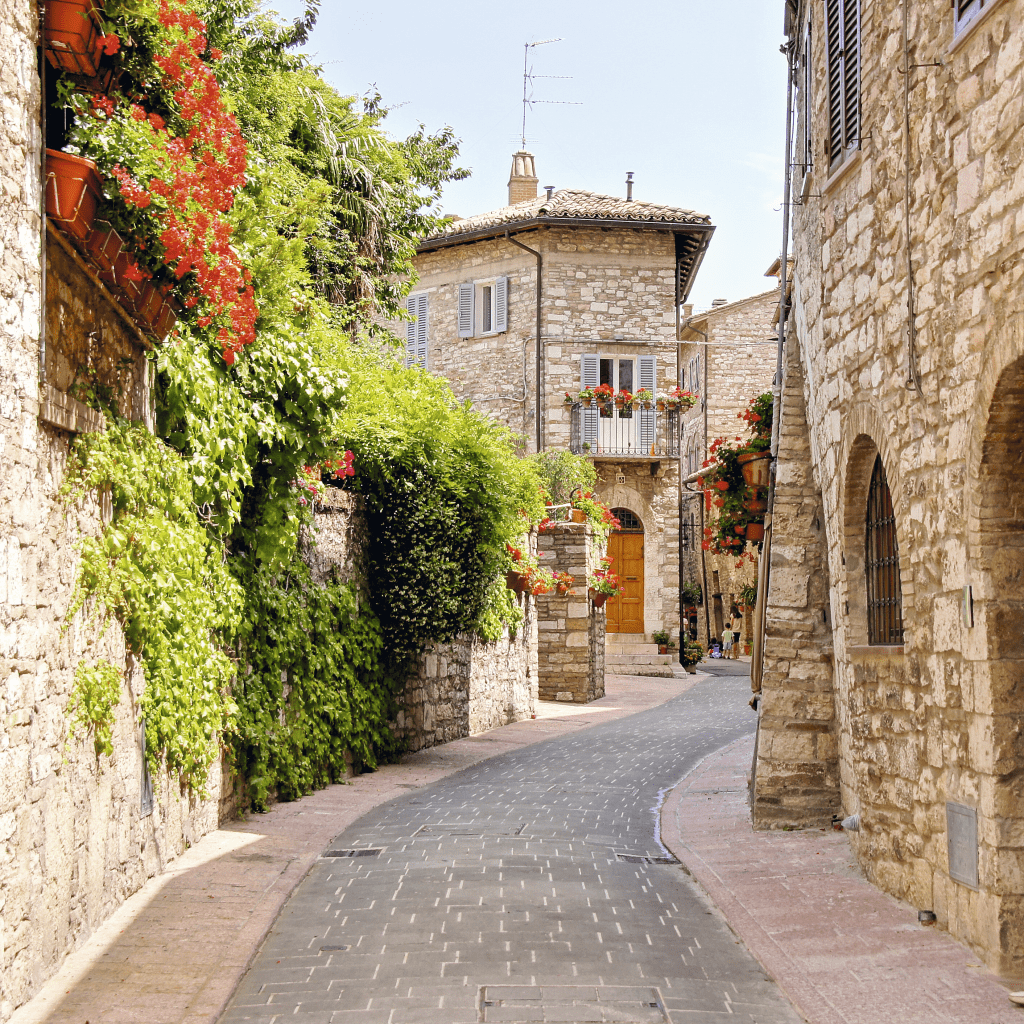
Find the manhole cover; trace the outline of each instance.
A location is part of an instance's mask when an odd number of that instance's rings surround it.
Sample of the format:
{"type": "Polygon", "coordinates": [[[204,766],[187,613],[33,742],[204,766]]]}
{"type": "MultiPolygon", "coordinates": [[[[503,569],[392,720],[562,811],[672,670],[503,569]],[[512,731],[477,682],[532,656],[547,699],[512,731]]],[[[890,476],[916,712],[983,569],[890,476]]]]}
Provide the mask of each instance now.
{"type": "Polygon", "coordinates": [[[668,1019],[657,990],[653,988],[625,986],[524,986],[488,985],[481,988],[480,999],[481,1020],[485,1022],[513,1021],[517,1024],[543,1024],[550,1021],[564,1021],[576,1024],[602,1024],[613,1021],[629,1024],[666,1024],[668,1019]]]}

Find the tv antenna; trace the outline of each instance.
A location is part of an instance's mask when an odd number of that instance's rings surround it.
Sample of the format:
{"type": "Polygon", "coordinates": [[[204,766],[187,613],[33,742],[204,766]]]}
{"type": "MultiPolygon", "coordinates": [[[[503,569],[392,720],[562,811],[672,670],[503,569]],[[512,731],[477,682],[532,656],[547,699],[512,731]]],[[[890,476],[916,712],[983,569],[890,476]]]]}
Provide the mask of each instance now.
{"type": "Polygon", "coordinates": [[[530,48],[551,43],[562,41],[561,37],[529,42],[524,45],[523,103],[523,110],[521,140],[521,149],[526,150],[526,121],[527,109],[535,103],[541,103],[567,105],[583,105],[577,101],[534,100],[533,95],[533,82],[535,78],[569,79],[573,76],[549,75],[535,75],[529,64],[530,48]]]}

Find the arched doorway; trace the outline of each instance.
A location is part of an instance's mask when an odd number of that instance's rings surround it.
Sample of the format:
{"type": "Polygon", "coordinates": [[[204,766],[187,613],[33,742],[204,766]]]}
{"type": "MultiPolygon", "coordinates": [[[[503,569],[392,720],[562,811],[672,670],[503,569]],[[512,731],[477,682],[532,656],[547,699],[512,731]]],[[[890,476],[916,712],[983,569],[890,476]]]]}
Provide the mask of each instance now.
{"type": "Polygon", "coordinates": [[[644,526],[635,512],[625,508],[615,508],[611,511],[619,521],[621,527],[610,535],[607,554],[613,559],[612,569],[619,577],[624,593],[609,600],[606,605],[607,613],[606,632],[638,634],[644,634],[644,526]]]}

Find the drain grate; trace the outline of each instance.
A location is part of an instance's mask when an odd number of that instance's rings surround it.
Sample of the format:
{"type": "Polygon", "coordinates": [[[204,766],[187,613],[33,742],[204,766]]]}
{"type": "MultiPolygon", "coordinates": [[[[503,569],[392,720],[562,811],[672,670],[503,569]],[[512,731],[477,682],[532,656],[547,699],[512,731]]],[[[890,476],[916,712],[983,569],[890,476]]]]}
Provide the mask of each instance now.
{"type": "Polygon", "coordinates": [[[373,857],[377,856],[383,852],[383,848],[362,848],[358,849],[328,850],[320,855],[324,858],[342,858],[373,857]]]}
{"type": "Polygon", "coordinates": [[[571,1021],[577,1024],[603,1024],[610,1021],[628,1021],[637,1024],[667,1024],[668,1017],[658,991],[654,988],[625,986],[528,986],[486,985],[481,988],[479,1007],[482,1021],[486,1024],[497,1021],[515,1021],[519,1024],[544,1024],[551,1021],[571,1021]]]}
{"type": "Polygon", "coordinates": [[[526,827],[526,823],[514,824],[463,823],[447,825],[443,824],[423,825],[414,834],[414,838],[455,837],[508,837],[519,836],[526,827]]]}
{"type": "Polygon", "coordinates": [[[617,859],[624,862],[642,864],[675,864],[679,863],[675,857],[667,856],[652,857],[643,855],[620,853],[616,853],[617,859]]]}
{"type": "Polygon", "coordinates": [[[350,949],[350,945],[323,945],[319,948],[321,952],[335,952],[346,951],[350,949]]]}

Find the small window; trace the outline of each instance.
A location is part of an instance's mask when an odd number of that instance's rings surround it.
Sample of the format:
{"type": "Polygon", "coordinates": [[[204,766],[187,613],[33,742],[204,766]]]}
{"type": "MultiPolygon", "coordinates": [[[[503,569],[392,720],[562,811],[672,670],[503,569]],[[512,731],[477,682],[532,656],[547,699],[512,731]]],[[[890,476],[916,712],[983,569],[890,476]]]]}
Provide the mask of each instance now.
{"type": "Polygon", "coordinates": [[[870,645],[899,645],[903,643],[902,600],[899,558],[895,517],[890,492],[881,458],[876,456],[868,494],[866,525],[866,557],[865,561],[867,592],[868,640],[870,645]]]}
{"type": "Polygon", "coordinates": [[[972,23],[982,12],[990,7],[995,0],[953,0],[955,21],[954,34],[957,35],[972,23]]]}
{"type": "Polygon", "coordinates": [[[861,132],[860,75],[860,0],[825,0],[828,80],[828,163],[830,170],[839,166],[859,149],[861,132]]]}
{"type": "Polygon", "coordinates": [[[459,285],[458,332],[459,337],[477,337],[507,331],[508,278],[503,277],[490,280],[464,283],[459,285]]]}
{"type": "Polygon", "coordinates": [[[644,528],[642,522],[636,514],[630,510],[625,508],[612,508],[612,513],[618,520],[620,524],[618,532],[629,533],[644,533],[644,528]]]}

